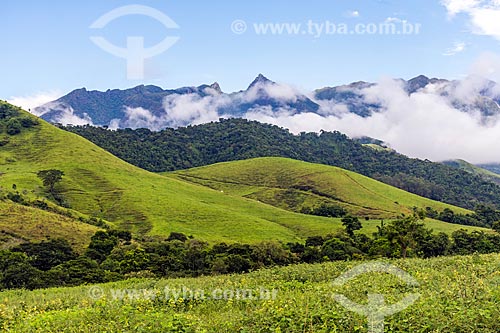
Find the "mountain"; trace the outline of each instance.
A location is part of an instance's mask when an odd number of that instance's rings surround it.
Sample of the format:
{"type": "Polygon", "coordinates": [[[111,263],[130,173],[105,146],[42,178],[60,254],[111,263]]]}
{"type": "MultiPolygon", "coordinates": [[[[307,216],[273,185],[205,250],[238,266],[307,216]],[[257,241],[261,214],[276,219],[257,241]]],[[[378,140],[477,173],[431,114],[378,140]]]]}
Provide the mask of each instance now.
{"type": "Polygon", "coordinates": [[[139,167],[156,172],[177,170],[223,162],[258,157],[285,157],[310,162],[335,166],[356,172],[421,196],[470,209],[481,203],[489,204],[500,208],[500,187],[466,171],[426,160],[412,159],[388,149],[375,149],[363,145],[338,132],[306,133],[295,135],[285,129],[252,121],[234,118],[195,126],[183,127],[155,132],[144,129],[133,130],[129,129],[113,131],[90,126],[80,126],[66,127],[67,130],[85,137],[115,155],[139,167]]]}
{"type": "MultiPolygon", "coordinates": [[[[90,124],[115,128],[137,128],[144,127],[152,130],[196,124],[216,120],[221,117],[240,117],[254,119],[260,117],[291,117],[298,114],[309,113],[325,116],[341,117],[347,113],[352,113],[362,117],[369,117],[386,109],[387,100],[378,97],[377,89],[381,89],[381,84],[360,81],[345,85],[324,88],[305,93],[294,87],[285,84],[277,83],[259,74],[246,90],[230,93],[223,93],[218,83],[167,90],[151,85],[142,85],[125,90],[89,91],[85,88],[77,89],[56,100],[35,108],[32,112],[50,122],[75,125],[90,124]]],[[[409,95],[418,93],[438,96],[454,107],[464,112],[474,112],[478,110],[482,116],[482,124],[489,125],[500,112],[500,86],[493,82],[480,77],[470,76],[463,80],[450,81],[421,75],[407,81],[400,79],[394,80],[397,86],[409,95]]]]}
{"type": "Polygon", "coordinates": [[[162,88],[152,85],[140,85],[136,87],[124,90],[115,89],[103,92],[97,91],[89,91],[84,88],[75,90],[57,100],[35,108],[34,113],[47,121],[78,124],[87,123],[92,123],[98,125],[111,125],[115,124],[120,127],[127,126],[127,108],[142,108],[147,110],[154,116],[158,116],[164,113],[164,109],[163,102],[165,97],[169,95],[180,95],[195,94],[201,97],[207,96],[209,94],[222,94],[219,84],[216,82],[210,85],[203,85],[196,87],[185,87],[173,90],[163,90],[162,88]]]}
{"type": "MultiPolygon", "coordinates": [[[[68,208],[59,208],[99,219],[105,219],[110,226],[131,231],[137,237],[167,237],[172,231],[184,233],[205,241],[254,242],[269,240],[292,241],[319,234],[324,235],[342,227],[338,219],[295,213],[297,207],[276,207],[259,197],[243,196],[233,190],[226,192],[198,184],[177,173],[162,175],[148,172],[123,161],[81,137],[58,128],[36,118],[24,111],[0,101],[0,124],[2,143],[0,154],[0,186],[7,194],[0,202],[0,209],[8,209],[11,215],[0,218],[4,233],[31,235],[29,239],[58,235],[62,232],[73,233],[71,237],[81,237],[80,244],[85,243],[96,228],[74,218],[59,218],[60,214],[38,213],[33,207],[17,206],[12,204],[13,196],[23,198],[16,200],[34,203],[49,202],[49,208],[55,206],[51,201],[62,203],[68,208]],[[50,169],[61,170],[64,174],[61,181],[49,191],[37,176],[38,171],[50,169]],[[17,211],[22,212],[28,218],[24,219],[17,211]],[[25,225],[18,222],[28,220],[25,225]],[[44,234],[39,230],[49,230],[44,234]]],[[[269,171],[269,177],[277,176],[274,185],[280,188],[293,187],[286,177],[278,179],[278,172],[287,164],[287,173],[298,174],[308,173],[312,176],[321,168],[326,182],[331,182],[338,178],[344,179],[343,190],[350,192],[349,197],[341,196],[334,201],[345,204],[347,209],[365,216],[390,218],[411,212],[413,206],[429,206],[439,210],[450,208],[457,212],[466,212],[465,210],[415,196],[353,173],[330,167],[318,166],[296,161],[277,159],[247,161],[244,166],[250,174],[259,170],[265,173],[269,171]],[[371,192],[372,198],[362,198],[371,192]]],[[[300,195],[310,196],[309,203],[315,204],[319,192],[328,192],[318,184],[317,189],[314,184],[310,189],[298,188],[300,195]]],[[[430,225],[438,229],[451,231],[463,227],[430,220],[430,225]]],[[[375,231],[378,221],[367,222],[367,232],[375,231]]],[[[20,236],[4,237],[6,243],[19,241],[20,236]]],[[[248,178],[240,180],[242,189],[249,187],[248,178]]],[[[324,200],[333,202],[333,194],[330,190],[324,200]]],[[[221,166],[214,166],[213,176],[219,175],[221,166]]],[[[235,163],[230,169],[244,169],[242,164],[235,163]]],[[[262,186],[263,179],[256,180],[255,187],[262,186]]]]}

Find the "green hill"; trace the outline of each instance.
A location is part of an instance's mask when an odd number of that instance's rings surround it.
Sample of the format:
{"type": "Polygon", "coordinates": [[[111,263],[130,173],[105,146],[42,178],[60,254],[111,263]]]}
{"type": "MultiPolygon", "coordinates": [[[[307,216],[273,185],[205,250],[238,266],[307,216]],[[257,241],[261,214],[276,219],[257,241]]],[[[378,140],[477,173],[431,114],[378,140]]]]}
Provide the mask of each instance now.
{"type": "MultiPolygon", "coordinates": [[[[339,132],[303,133],[295,135],[283,128],[244,119],[222,119],[216,122],[174,129],[170,128],[157,132],[146,129],[123,129],[114,131],[90,126],[70,126],[65,129],[84,137],[117,156],[134,165],[153,172],[164,172],[208,165],[215,163],[269,156],[282,157],[340,167],[381,181],[387,184],[424,197],[473,210],[480,203],[493,206],[500,210],[500,186],[485,180],[481,177],[446,165],[425,160],[413,159],[393,151],[367,147],[339,132]]],[[[377,142],[370,138],[370,143],[377,142]]]]}
{"type": "Polygon", "coordinates": [[[395,218],[404,214],[411,214],[413,207],[423,208],[428,207],[438,210],[448,208],[461,213],[467,213],[467,210],[455,207],[412,194],[350,171],[335,167],[304,162],[285,158],[269,157],[271,158],[258,158],[240,161],[228,162],[176,172],[180,179],[207,186],[226,193],[253,199],[281,208],[298,212],[305,208],[317,207],[323,204],[331,204],[343,207],[350,213],[359,216],[374,218],[395,218]]]}
{"type": "MultiPolygon", "coordinates": [[[[140,169],[121,160],[83,138],[55,127],[5,103],[0,103],[0,110],[8,111],[0,125],[2,144],[0,151],[0,186],[5,189],[13,188],[33,199],[48,195],[36,173],[41,170],[56,169],[64,171],[64,178],[55,188],[70,208],[87,215],[105,219],[137,235],[166,236],[172,231],[181,232],[206,241],[234,241],[255,242],[272,239],[286,241],[300,240],[308,236],[330,233],[342,227],[339,220],[295,213],[247,198],[183,181],[176,175],[164,176],[140,169]],[[37,125],[20,128],[18,133],[8,134],[8,126],[17,118],[29,119],[37,125]]],[[[462,227],[436,222],[436,231],[440,228],[452,230],[462,227]]],[[[391,198],[387,203],[399,200],[401,205],[418,205],[417,201],[411,204],[397,198],[391,198]]],[[[370,221],[365,231],[375,230],[376,221],[370,221]]],[[[378,209],[386,209],[384,202],[373,206],[378,209]]],[[[425,205],[431,204],[424,200],[425,205]]]]}

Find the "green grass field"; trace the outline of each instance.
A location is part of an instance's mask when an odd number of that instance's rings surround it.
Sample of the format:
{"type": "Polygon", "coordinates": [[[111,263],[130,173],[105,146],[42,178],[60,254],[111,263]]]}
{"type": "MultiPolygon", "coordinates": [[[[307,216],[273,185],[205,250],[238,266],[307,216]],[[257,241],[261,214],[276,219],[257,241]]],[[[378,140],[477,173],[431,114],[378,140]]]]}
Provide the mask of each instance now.
{"type": "Polygon", "coordinates": [[[181,179],[204,185],[223,192],[253,199],[273,205],[284,209],[298,211],[304,207],[318,206],[322,203],[331,204],[342,206],[351,213],[358,216],[367,216],[371,218],[395,218],[403,213],[410,215],[414,206],[423,208],[428,206],[440,211],[448,207],[457,212],[465,213],[469,211],[418,196],[404,191],[350,171],[335,167],[304,162],[285,158],[268,157],[223,163],[176,172],[181,179]]]}
{"type": "MultiPolygon", "coordinates": [[[[223,241],[257,242],[266,240],[299,241],[309,236],[329,234],[341,228],[340,220],[300,214],[265,203],[262,196],[272,196],[272,191],[281,189],[266,188],[264,184],[268,181],[271,186],[277,182],[272,177],[304,177],[304,181],[315,181],[315,177],[310,177],[310,168],[324,174],[325,182],[320,189],[328,193],[328,188],[345,188],[346,201],[372,212],[408,212],[409,207],[428,205],[440,209],[446,205],[411,195],[358,175],[333,168],[306,164],[290,160],[261,159],[224,165],[231,169],[238,169],[243,165],[254,166],[247,172],[261,170],[256,179],[256,189],[262,190],[261,194],[249,189],[244,183],[235,187],[227,187],[225,192],[180,179],[179,174],[161,175],[148,172],[128,164],[79,136],[67,132],[40,120],[40,125],[9,138],[10,142],[0,148],[0,186],[5,190],[10,190],[14,183],[18,191],[32,198],[39,198],[45,195],[41,180],[35,175],[38,171],[46,169],[59,169],[65,173],[63,180],[57,187],[72,209],[87,215],[102,218],[136,234],[167,236],[171,231],[181,232],[209,242],[223,241]],[[286,161],[291,166],[280,176],[279,170],[286,161]],[[345,176],[328,177],[329,172],[345,176]]],[[[429,226],[437,230],[454,230],[461,227],[429,220],[429,226]]],[[[226,172],[214,166],[212,177],[219,177],[219,173],[226,172]]],[[[367,223],[367,231],[374,230],[375,220],[367,223]]],[[[29,233],[18,230],[20,236],[29,237],[29,233]]],[[[252,181],[252,175],[248,174],[248,178],[239,181],[252,181]]]]}
{"type": "Polygon", "coordinates": [[[418,286],[409,286],[397,278],[385,273],[365,273],[340,286],[335,286],[331,283],[343,273],[362,262],[340,262],[311,265],[299,265],[263,270],[241,275],[220,276],[163,280],[135,279],[102,285],[29,291],[15,290],[0,293],[0,327],[3,332],[249,332],[367,332],[367,317],[346,310],[333,297],[334,293],[343,295],[360,304],[366,304],[368,292],[383,294],[388,305],[396,303],[411,293],[421,294],[416,302],[400,312],[385,318],[385,332],[468,332],[495,333],[500,331],[500,273],[500,254],[448,257],[428,259],[413,259],[385,261],[405,271],[417,281],[418,286]],[[248,297],[240,290],[251,290],[253,298],[248,297]]]}

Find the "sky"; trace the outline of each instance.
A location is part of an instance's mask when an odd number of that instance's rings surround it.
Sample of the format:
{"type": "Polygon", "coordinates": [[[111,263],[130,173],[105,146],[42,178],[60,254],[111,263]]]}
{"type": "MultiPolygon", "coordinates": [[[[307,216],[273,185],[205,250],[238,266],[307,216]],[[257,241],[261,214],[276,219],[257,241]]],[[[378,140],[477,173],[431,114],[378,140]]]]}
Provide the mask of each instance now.
{"type": "Polygon", "coordinates": [[[31,106],[39,105],[81,87],[91,90],[123,89],[141,84],[152,84],[167,88],[198,85],[217,81],[225,93],[245,89],[259,72],[275,81],[285,82],[306,90],[358,81],[376,81],[384,77],[409,78],[422,74],[432,77],[454,79],[464,77],[484,53],[500,54],[500,0],[412,0],[406,1],[384,0],[320,0],[300,1],[272,0],[237,1],[151,0],[97,0],[77,1],[3,0],[0,5],[3,18],[0,22],[0,41],[3,46],[0,56],[0,98],[10,100],[23,98],[31,106]],[[171,47],[144,61],[143,75],[129,75],[126,58],[117,57],[95,44],[90,37],[101,37],[117,47],[125,48],[130,36],[142,36],[145,48],[153,47],[167,37],[177,38],[171,47]],[[100,28],[90,28],[99,17],[115,9],[132,5],[149,7],[167,16],[176,27],[145,15],[131,13],[111,20],[100,28]],[[378,27],[385,22],[394,22],[399,30],[406,23],[419,33],[395,34],[351,32],[357,27],[378,27]],[[273,24],[301,26],[297,33],[256,30],[273,24]],[[347,27],[348,33],[342,33],[342,27],[347,27]]]}
{"type": "MultiPolygon", "coordinates": [[[[202,98],[194,94],[168,96],[163,102],[164,112],[156,116],[148,109],[124,107],[127,124],[132,127],[144,126],[153,129],[161,129],[171,123],[200,123],[220,119],[219,109],[237,98],[251,98],[252,90],[245,90],[260,72],[276,83],[259,87],[279,99],[294,100],[305,94],[314,99],[313,89],[359,81],[376,82],[376,86],[358,91],[365,103],[379,103],[383,109],[365,118],[345,111],[346,105],[317,102],[321,105],[318,113],[299,113],[289,109],[249,109],[243,117],[284,127],[295,133],[303,131],[338,130],[352,137],[367,136],[383,140],[399,152],[409,156],[436,161],[461,158],[474,163],[500,162],[500,152],[491,148],[492,142],[500,142],[500,113],[484,118],[479,111],[478,94],[490,85],[486,78],[500,82],[500,0],[311,0],[307,1],[273,0],[234,1],[112,0],[65,1],[4,0],[0,2],[2,16],[0,23],[0,98],[28,109],[50,102],[78,88],[93,90],[124,89],[143,84],[152,84],[168,89],[218,82],[224,93],[246,91],[230,95],[209,94],[202,98]],[[409,79],[421,75],[459,81],[459,85],[433,84],[409,96],[396,78],[409,79]]],[[[76,115],[71,107],[64,106],[61,123],[92,123],[92,119],[76,115]]],[[[500,99],[500,84],[490,90],[490,102],[500,99]]]]}

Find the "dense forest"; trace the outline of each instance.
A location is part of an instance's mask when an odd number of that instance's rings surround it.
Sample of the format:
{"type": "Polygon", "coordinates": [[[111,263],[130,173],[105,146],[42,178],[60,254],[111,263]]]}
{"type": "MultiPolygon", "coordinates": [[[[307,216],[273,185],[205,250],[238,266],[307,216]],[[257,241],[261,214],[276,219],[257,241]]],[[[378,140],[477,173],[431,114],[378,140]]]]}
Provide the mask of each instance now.
{"type": "Polygon", "coordinates": [[[427,160],[412,159],[393,151],[372,149],[338,132],[302,133],[295,135],[283,128],[242,119],[220,119],[220,121],[206,124],[175,129],[170,128],[157,132],[146,129],[120,129],[116,131],[92,126],[69,126],[63,128],[84,137],[129,163],[153,172],[170,171],[227,161],[269,156],[286,157],[309,162],[331,165],[354,171],[410,192],[432,199],[471,209],[475,208],[478,204],[485,204],[500,208],[500,186],[486,181],[478,176],[438,163],[434,163],[427,160]]]}

